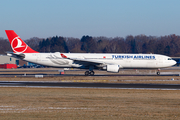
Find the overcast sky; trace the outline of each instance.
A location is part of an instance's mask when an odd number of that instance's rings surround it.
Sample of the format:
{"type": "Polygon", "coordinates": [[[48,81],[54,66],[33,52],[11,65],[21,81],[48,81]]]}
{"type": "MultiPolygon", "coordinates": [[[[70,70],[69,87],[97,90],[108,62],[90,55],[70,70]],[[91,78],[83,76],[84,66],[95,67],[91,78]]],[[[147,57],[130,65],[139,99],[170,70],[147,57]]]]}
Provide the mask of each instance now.
{"type": "Polygon", "coordinates": [[[115,37],[125,37],[128,35],[133,35],[133,36],[142,34],[154,36],[161,36],[173,34],[180,35],[180,0],[0,0],[0,37],[7,38],[4,30],[11,29],[15,31],[23,39],[28,39],[32,37],[36,37],[45,38],[54,36],[73,37],[80,38],[84,35],[89,35],[94,37],[98,36],[115,37]]]}

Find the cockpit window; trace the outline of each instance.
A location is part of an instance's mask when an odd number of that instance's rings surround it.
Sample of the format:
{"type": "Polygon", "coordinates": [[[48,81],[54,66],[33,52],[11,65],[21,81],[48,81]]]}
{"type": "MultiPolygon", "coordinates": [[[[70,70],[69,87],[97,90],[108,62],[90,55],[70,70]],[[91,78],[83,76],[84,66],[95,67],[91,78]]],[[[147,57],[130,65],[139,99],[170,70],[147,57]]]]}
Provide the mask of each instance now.
{"type": "Polygon", "coordinates": [[[168,60],[172,60],[172,58],[168,58],[168,60]]]}

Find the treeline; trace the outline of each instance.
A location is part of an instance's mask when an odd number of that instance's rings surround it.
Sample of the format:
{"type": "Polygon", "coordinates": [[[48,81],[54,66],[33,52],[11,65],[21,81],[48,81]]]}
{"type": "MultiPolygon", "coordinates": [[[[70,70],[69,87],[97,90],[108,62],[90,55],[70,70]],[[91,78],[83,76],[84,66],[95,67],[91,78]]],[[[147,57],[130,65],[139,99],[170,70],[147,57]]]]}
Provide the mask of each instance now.
{"type": "Polygon", "coordinates": [[[11,51],[12,51],[10,46],[9,41],[5,40],[7,39],[1,38],[0,39],[0,54],[6,54],[6,52],[11,51]]]}
{"type": "MultiPolygon", "coordinates": [[[[75,38],[69,38],[58,36],[53,37],[45,39],[36,38],[36,37],[25,41],[28,45],[34,49],[34,50],[42,52],[61,52],[82,53],[150,53],[161,54],[175,57],[176,56],[180,56],[180,36],[178,36],[174,34],[171,35],[158,37],[151,36],[141,35],[134,36],[130,35],[125,38],[119,37],[112,38],[102,37],[83,36],[81,39],[75,38]]],[[[5,54],[6,51],[12,51],[10,47],[10,45],[8,41],[2,38],[0,38],[0,54],[5,54]]]]}

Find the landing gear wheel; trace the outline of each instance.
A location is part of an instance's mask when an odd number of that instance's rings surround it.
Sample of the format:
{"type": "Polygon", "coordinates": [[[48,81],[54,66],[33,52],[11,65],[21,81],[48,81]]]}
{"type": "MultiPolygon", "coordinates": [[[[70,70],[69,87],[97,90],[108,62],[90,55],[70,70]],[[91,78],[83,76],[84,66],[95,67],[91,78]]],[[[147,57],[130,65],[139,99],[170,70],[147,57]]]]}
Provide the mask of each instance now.
{"type": "Polygon", "coordinates": [[[94,71],[89,71],[89,75],[93,76],[94,75],[94,71]]]}
{"type": "Polygon", "coordinates": [[[160,75],[160,72],[158,70],[157,75],[160,75]]]}
{"type": "Polygon", "coordinates": [[[89,75],[89,71],[86,71],[85,74],[87,77],[89,75]]]}
{"type": "Polygon", "coordinates": [[[87,76],[91,75],[92,77],[94,75],[94,71],[86,71],[85,74],[87,76]]]}

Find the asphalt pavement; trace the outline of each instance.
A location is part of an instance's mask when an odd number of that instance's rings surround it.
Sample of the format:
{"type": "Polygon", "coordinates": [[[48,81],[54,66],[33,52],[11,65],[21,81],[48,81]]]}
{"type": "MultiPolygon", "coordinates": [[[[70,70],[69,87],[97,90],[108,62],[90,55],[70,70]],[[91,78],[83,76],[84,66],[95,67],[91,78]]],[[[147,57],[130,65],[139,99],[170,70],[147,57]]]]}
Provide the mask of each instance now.
{"type": "Polygon", "coordinates": [[[180,87],[180,84],[130,84],[114,83],[90,83],[74,82],[7,82],[3,81],[5,82],[0,82],[0,87],[58,87],[75,88],[113,88],[118,89],[116,88],[127,89],[178,89],[179,91],[180,87]]]}

